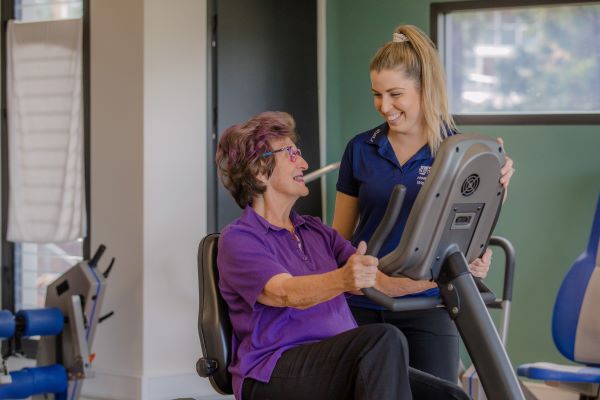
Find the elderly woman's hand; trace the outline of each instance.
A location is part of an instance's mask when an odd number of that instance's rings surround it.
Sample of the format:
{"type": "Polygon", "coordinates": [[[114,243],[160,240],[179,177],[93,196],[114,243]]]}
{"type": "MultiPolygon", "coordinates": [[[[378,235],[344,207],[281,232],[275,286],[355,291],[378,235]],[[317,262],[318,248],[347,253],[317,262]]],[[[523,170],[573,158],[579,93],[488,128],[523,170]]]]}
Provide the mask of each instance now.
{"type": "Polygon", "coordinates": [[[356,253],[349,258],[344,266],[340,270],[342,277],[342,283],[344,287],[344,291],[353,291],[365,288],[373,287],[376,283],[378,259],[375,257],[369,255],[365,255],[367,249],[367,245],[363,240],[358,245],[356,253]]]}
{"type": "Polygon", "coordinates": [[[468,266],[469,270],[473,276],[478,277],[482,279],[486,277],[490,267],[492,255],[492,250],[488,248],[484,253],[482,257],[476,259],[468,266]]]}

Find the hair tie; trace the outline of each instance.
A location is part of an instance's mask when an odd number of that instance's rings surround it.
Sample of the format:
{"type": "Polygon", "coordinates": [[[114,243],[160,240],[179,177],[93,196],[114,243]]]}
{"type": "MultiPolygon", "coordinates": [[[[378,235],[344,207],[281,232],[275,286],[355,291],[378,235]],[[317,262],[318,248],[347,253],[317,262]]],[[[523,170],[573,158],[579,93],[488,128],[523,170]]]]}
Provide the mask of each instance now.
{"type": "Polygon", "coordinates": [[[392,42],[396,43],[400,43],[407,42],[409,41],[408,37],[404,34],[402,33],[398,33],[394,32],[392,36],[392,42]]]}

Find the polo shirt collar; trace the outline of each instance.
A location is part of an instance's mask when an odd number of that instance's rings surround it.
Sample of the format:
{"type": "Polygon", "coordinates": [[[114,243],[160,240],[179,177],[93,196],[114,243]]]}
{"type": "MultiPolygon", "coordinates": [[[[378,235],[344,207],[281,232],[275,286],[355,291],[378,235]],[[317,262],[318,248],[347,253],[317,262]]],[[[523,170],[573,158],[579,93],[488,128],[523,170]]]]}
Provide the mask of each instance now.
{"type": "MultiPolygon", "coordinates": [[[[276,231],[285,230],[285,228],[276,226],[270,223],[264,218],[260,215],[249,205],[247,205],[244,210],[242,215],[242,219],[246,223],[251,225],[262,229],[266,233],[270,230],[276,231]]],[[[293,227],[296,228],[305,224],[306,221],[304,217],[292,209],[290,213],[290,217],[293,227]]]]}
{"type": "Polygon", "coordinates": [[[378,146],[380,148],[388,142],[387,138],[387,134],[389,129],[389,125],[387,123],[383,123],[370,131],[369,134],[365,137],[365,141],[369,144],[378,146]]]}
{"type": "MultiPolygon", "coordinates": [[[[396,164],[397,160],[387,137],[389,126],[386,122],[369,131],[369,135],[365,136],[365,142],[370,145],[377,146],[379,154],[396,164]]],[[[405,164],[408,164],[414,161],[433,158],[428,144],[426,144],[405,164]]]]}

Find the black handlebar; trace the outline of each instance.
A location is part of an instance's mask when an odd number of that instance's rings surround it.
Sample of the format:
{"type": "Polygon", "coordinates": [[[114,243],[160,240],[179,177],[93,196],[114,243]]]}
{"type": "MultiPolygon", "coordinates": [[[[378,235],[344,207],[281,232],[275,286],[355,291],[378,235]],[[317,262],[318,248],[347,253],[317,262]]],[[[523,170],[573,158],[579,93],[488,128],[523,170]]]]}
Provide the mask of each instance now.
{"type": "Polygon", "coordinates": [[[394,188],[392,192],[385,212],[381,222],[380,222],[368,243],[367,252],[368,255],[377,256],[380,250],[392,229],[396,223],[401,210],[406,193],[406,187],[398,183],[394,188]]]}
{"type": "MultiPolygon", "coordinates": [[[[474,278],[476,285],[480,292],[484,303],[492,307],[500,307],[501,300],[511,300],[515,261],[514,248],[508,240],[502,237],[492,236],[488,244],[504,249],[506,260],[503,293],[502,299],[497,300],[495,294],[478,278],[474,278]]],[[[385,212],[381,222],[378,226],[367,246],[367,254],[377,256],[384,242],[397,221],[406,193],[406,188],[400,184],[395,186],[391,195],[385,212]]],[[[443,306],[441,298],[437,297],[393,298],[372,287],[362,289],[363,294],[374,302],[392,311],[402,311],[426,309],[443,306]]]]}
{"type": "Polygon", "coordinates": [[[96,252],[92,258],[88,263],[90,267],[94,268],[97,266],[98,262],[102,256],[107,247],[102,244],[98,247],[98,248],[96,252]]]}
{"type": "MultiPolygon", "coordinates": [[[[391,195],[385,212],[381,222],[376,229],[367,246],[367,255],[377,256],[385,240],[396,223],[401,210],[406,192],[406,187],[398,183],[394,188],[391,195]]],[[[363,294],[377,304],[381,305],[390,310],[395,311],[399,311],[398,306],[399,302],[376,289],[372,287],[362,289],[363,294]]]]}

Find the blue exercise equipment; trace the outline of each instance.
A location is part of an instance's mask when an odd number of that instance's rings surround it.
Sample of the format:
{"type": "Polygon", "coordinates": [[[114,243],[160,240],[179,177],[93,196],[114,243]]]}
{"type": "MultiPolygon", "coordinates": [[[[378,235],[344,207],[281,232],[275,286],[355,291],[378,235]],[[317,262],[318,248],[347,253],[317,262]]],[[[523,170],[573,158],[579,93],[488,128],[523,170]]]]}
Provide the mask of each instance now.
{"type": "Polygon", "coordinates": [[[97,271],[96,266],[106,247],[101,245],[94,256],[90,261],[83,261],[72,267],[48,286],[45,303],[46,309],[21,310],[13,316],[12,311],[0,310],[0,339],[10,339],[8,354],[3,354],[3,364],[12,353],[13,342],[18,348],[21,337],[41,336],[38,346],[37,367],[25,368],[14,372],[0,371],[0,399],[23,399],[37,395],[48,394],[55,400],[74,400],[79,398],[81,387],[80,381],[90,376],[91,363],[94,357],[90,352],[97,325],[114,313],[101,317],[100,312],[105,290],[105,283],[114,262],[114,257],[108,268],[102,273],[97,271]]]}
{"type": "Polygon", "coordinates": [[[66,369],[61,365],[56,364],[48,366],[29,368],[24,368],[18,371],[9,373],[12,381],[10,384],[0,384],[0,399],[23,399],[32,396],[47,393],[55,393],[55,400],[65,399],[66,392],[68,385],[66,369]]]}
{"type": "Polygon", "coordinates": [[[579,256],[565,276],[558,293],[554,306],[552,326],[553,337],[555,345],[562,355],[568,359],[583,365],[564,365],[540,362],[521,365],[516,372],[522,377],[549,382],[553,382],[555,386],[560,386],[579,393],[581,399],[600,399],[600,319],[597,308],[600,303],[600,195],[599,195],[589,241],[585,251],[579,256]]]}
{"type": "Polygon", "coordinates": [[[14,335],[16,326],[15,319],[13,315],[10,311],[4,310],[0,310],[0,339],[10,338],[14,335]]]}
{"type": "Polygon", "coordinates": [[[52,308],[25,310],[20,310],[15,316],[16,321],[20,322],[22,321],[23,330],[20,334],[25,337],[38,336],[52,336],[57,335],[62,332],[64,325],[64,317],[59,308],[52,308]]]}

